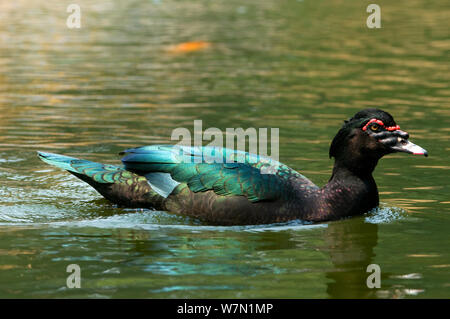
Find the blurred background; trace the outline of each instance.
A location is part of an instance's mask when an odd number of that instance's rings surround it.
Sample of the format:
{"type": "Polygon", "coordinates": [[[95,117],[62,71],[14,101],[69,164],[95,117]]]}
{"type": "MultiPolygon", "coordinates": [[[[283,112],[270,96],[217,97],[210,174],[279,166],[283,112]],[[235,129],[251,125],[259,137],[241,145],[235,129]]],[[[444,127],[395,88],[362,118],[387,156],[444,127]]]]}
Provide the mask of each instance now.
{"type": "Polygon", "coordinates": [[[51,298],[79,297],[86,298],[378,298],[448,298],[450,290],[448,245],[450,201],[449,179],[450,129],[449,4],[444,1],[407,0],[375,2],[381,7],[381,29],[368,29],[366,7],[374,1],[270,0],[201,0],[197,1],[153,0],[43,1],[17,0],[0,2],[0,297],[51,298]],[[281,225],[245,227],[212,227],[168,213],[115,207],[81,181],[36,159],[36,150],[49,151],[107,163],[119,163],[118,153],[124,148],[170,142],[171,131],[179,126],[193,130],[193,120],[202,119],[204,128],[273,127],[280,129],[280,160],[320,185],[327,183],[333,162],[328,158],[329,143],[346,118],[365,107],[379,107],[391,113],[402,128],[410,133],[411,140],[429,150],[429,158],[395,154],[382,159],[375,172],[381,203],[380,208],[364,216],[318,225],[303,225],[300,221],[281,225]],[[366,285],[366,266],[372,263],[381,265],[382,288],[369,290],[366,285]],[[74,263],[81,265],[82,289],[66,288],[66,265],[74,263]],[[81,29],[67,28],[68,4],[75,3],[81,7],[81,29]]]}

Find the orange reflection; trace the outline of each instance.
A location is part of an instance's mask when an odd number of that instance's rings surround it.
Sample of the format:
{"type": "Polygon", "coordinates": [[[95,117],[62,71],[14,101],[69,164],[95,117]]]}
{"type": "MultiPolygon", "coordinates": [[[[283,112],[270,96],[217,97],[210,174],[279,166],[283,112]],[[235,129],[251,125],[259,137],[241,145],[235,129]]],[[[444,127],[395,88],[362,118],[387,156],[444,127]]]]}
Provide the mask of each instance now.
{"type": "Polygon", "coordinates": [[[205,49],[211,46],[211,43],[203,41],[193,41],[189,42],[184,42],[171,47],[170,47],[168,51],[172,53],[186,53],[193,52],[205,49]]]}

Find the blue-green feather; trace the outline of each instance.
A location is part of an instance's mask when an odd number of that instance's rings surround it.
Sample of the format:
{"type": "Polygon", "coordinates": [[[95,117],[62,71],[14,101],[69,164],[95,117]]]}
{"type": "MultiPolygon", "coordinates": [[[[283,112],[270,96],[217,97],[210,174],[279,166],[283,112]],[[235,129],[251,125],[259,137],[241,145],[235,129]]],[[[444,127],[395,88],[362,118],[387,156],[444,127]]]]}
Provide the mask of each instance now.
{"type": "Polygon", "coordinates": [[[124,167],[98,163],[57,154],[42,152],[38,152],[39,157],[45,162],[47,163],[74,173],[86,175],[91,178],[96,182],[101,183],[113,183],[115,182],[124,183],[133,177],[132,173],[124,170],[124,167]]]}
{"type": "Polygon", "coordinates": [[[192,192],[201,192],[212,190],[218,195],[227,196],[245,196],[251,201],[271,200],[285,196],[286,183],[290,177],[302,178],[303,176],[286,166],[269,158],[224,148],[175,146],[169,145],[154,145],[125,150],[126,155],[122,160],[126,169],[148,172],[168,172],[175,181],[186,184],[192,192]],[[276,169],[275,174],[261,174],[261,168],[270,165],[274,165],[276,169]],[[212,162],[212,156],[219,156],[215,159],[221,159],[221,163],[212,162]],[[236,162],[240,159],[244,162],[236,162]]]}

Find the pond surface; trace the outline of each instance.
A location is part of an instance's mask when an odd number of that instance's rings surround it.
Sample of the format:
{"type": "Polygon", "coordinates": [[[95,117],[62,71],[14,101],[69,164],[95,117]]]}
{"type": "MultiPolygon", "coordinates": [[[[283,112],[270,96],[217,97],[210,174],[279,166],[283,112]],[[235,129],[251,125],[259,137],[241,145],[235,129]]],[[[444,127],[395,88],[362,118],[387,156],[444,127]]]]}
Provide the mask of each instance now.
{"type": "Polygon", "coordinates": [[[98,1],[76,0],[82,11],[81,29],[68,29],[65,1],[0,1],[0,297],[5,298],[436,298],[450,297],[449,225],[450,221],[449,159],[450,153],[449,27],[445,1],[380,1],[382,29],[368,29],[366,7],[371,2],[287,0],[261,1],[180,1],[170,0],[98,1]],[[306,225],[298,221],[285,224],[244,227],[213,227],[194,220],[157,211],[117,208],[72,175],[44,163],[35,156],[38,149],[112,164],[120,162],[117,153],[125,148],[170,142],[171,131],[178,127],[193,128],[193,120],[202,119],[204,128],[269,127],[280,128],[280,161],[301,172],[319,185],[327,183],[333,162],[328,158],[329,143],[345,119],[364,107],[381,107],[393,114],[400,126],[411,134],[411,140],[429,150],[429,158],[398,154],[385,157],[375,171],[381,202],[381,207],[363,216],[315,225],[306,225]],[[78,264],[81,269],[81,289],[66,288],[67,265],[78,264]],[[368,289],[366,282],[369,264],[379,264],[381,271],[381,288],[368,289]]]}

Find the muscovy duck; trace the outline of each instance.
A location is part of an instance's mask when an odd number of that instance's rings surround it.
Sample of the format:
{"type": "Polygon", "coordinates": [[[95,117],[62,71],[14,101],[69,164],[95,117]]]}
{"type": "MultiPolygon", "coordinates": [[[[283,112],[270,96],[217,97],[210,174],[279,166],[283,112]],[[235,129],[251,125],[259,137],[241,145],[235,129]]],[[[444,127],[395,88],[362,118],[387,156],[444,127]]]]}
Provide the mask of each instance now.
{"type": "Polygon", "coordinates": [[[331,177],[326,185],[320,188],[300,173],[270,158],[224,148],[217,150],[210,147],[192,147],[176,145],[157,145],[140,147],[126,150],[122,159],[123,165],[119,166],[98,163],[51,153],[38,152],[39,157],[45,162],[66,170],[89,184],[108,200],[121,206],[162,210],[195,218],[216,225],[240,225],[278,223],[297,219],[314,222],[333,220],[349,216],[364,214],[379,204],[378,190],[372,173],[381,157],[394,152],[403,152],[427,156],[426,150],[410,142],[408,133],[401,130],[389,113],[373,108],[360,111],[344,123],[331,143],[329,154],[335,161],[331,177]],[[268,164],[276,170],[271,174],[261,172],[268,164]],[[211,153],[217,158],[218,153],[224,161],[211,161],[211,153]]]}

